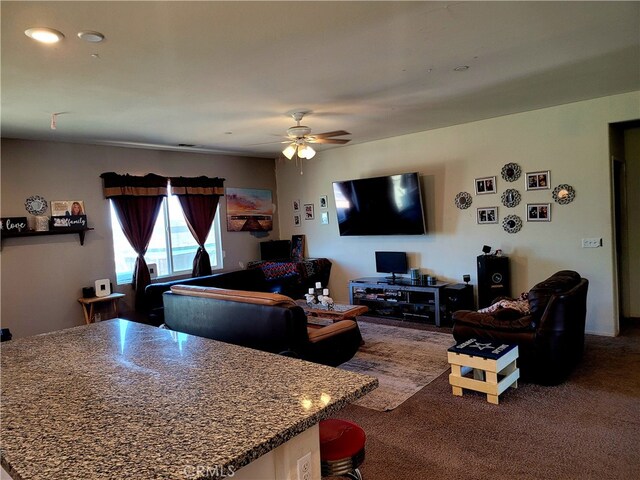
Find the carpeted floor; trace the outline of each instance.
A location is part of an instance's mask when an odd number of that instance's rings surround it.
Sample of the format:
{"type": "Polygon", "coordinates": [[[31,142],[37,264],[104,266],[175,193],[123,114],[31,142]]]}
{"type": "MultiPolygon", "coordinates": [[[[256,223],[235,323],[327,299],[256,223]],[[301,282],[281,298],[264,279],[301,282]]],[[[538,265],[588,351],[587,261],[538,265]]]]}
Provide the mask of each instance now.
{"type": "Polygon", "coordinates": [[[406,328],[366,322],[359,322],[360,328],[365,343],[351,360],[343,364],[339,368],[378,377],[379,387],[354,404],[381,411],[392,410],[440,375],[449,368],[446,350],[455,343],[451,334],[406,328]]]}
{"type": "Polygon", "coordinates": [[[464,397],[453,397],[448,381],[448,373],[443,374],[391,412],[381,412],[353,405],[347,407],[337,416],[358,422],[367,432],[366,459],[361,469],[365,480],[412,479],[472,479],[477,480],[503,478],[532,479],[622,479],[640,478],[640,326],[636,325],[625,330],[621,336],[614,338],[587,335],[585,358],[567,382],[554,388],[521,383],[517,390],[511,389],[501,396],[499,406],[487,403],[484,395],[465,392],[464,397]]]}

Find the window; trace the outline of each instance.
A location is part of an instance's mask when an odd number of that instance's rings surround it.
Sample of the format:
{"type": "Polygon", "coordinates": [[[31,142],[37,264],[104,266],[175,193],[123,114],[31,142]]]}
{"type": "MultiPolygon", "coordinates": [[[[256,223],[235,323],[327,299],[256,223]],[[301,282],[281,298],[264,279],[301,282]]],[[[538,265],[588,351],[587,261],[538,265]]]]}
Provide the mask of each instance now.
{"type": "MultiPolygon", "coordinates": [[[[198,246],[186,223],[178,198],[169,194],[163,201],[145,257],[147,264],[155,263],[157,267],[157,273],[159,277],[163,277],[191,273],[193,266],[193,262],[198,246]]],[[[133,269],[137,255],[124,235],[121,228],[112,204],[111,205],[111,216],[117,284],[126,284],[132,281],[133,269]]],[[[221,247],[219,215],[217,213],[205,244],[205,248],[209,254],[212,269],[222,268],[222,251],[221,247]]]]}

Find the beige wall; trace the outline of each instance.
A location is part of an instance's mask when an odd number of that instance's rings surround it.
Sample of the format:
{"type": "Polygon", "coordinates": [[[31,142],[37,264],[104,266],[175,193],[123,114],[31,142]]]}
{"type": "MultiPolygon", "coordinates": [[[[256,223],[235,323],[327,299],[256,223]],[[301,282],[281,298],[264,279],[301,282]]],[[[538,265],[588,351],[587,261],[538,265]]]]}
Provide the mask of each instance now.
{"type": "Polygon", "coordinates": [[[463,274],[469,273],[476,285],[475,259],[484,244],[500,249],[511,258],[512,293],[518,294],[560,269],[574,269],[590,280],[587,332],[609,335],[618,333],[614,280],[611,184],[608,132],[608,123],[640,118],[640,91],[507,116],[326,151],[305,163],[303,176],[291,162],[283,161],[276,163],[281,233],[282,239],[294,234],[306,234],[309,256],[330,258],[334,262],[330,284],[333,296],[344,302],[348,297],[348,281],[352,278],[375,275],[374,250],[402,250],[409,252],[410,264],[445,281],[460,282],[463,274]],[[419,171],[424,177],[429,232],[426,236],[362,237],[339,237],[332,190],[332,181],[406,172],[419,171]],[[525,172],[549,169],[552,187],[564,182],[572,185],[577,193],[573,204],[561,206],[552,202],[551,190],[525,191],[524,177],[510,184],[500,178],[501,167],[508,162],[517,162],[525,172]],[[518,234],[508,234],[498,225],[476,225],[476,207],[497,206],[500,218],[513,212],[523,218],[524,226],[518,234]],[[533,202],[552,203],[551,223],[526,223],[525,204],[533,202]],[[296,199],[316,205],[316,220],[303,222],[301,227],[293,227],[291,201],[296,199]],[[474,195],[474,178],[494,175],[498,177],[498,195],[474,195]],[[511,210],[500,204],[500,194],[507,188],[517,188],[522,194],[521,204],[511,210]],[[318,199],[321,195],[329,195],[330,225],[320,225],[318,199]],[[454,196],[463,190],[473,194],[473,203],[468,210],[458,210],[454,204],[454,196]],[[603,237],[603,248],[582,249],[581,238],[603,237]]]}
{"type": "Polygon", "coordinates": [[[640,127],[624,131],[624,155],[626,170],[626,180],[627,230],[625,239],[628,250],[628,256],[625,260],[625,267],[623,271],[623,296],[625,305],[622,312],[624,316],[638,318],[640,317],[640,268],[640,145],[640,127]]]}
{"type": "MultiPolygon", "coordinates": [[[[103,199],[100,173],[111,171],[140,175],[150,172],[168,176],[217,176],[226,178],[225,187],[271,189],[276,200],[274,160],[264,159],[184,153],[63,143],[25,141],[2,139],[1,216],[26,216],[24,200],[35,193],[48,200],[81,199],[85,202],[89,226],[96,229],[87,233],[84,247],[79,245],[78,235],[47,236],[32,238],[4,239],[0,260],[1,274],[1,326],[10,328],[15,337],[35,334],[78,325],[84,321],[77,299],[81,296],[81,288],[92,284],[96,279],[111,278],[115,290],[129,294],[123,302],[124,311],[132,309],[133,300],[129,286],[115,286],[115,270],[108,200],[103,199]]],[[[222,220],[222,244],[225,251],[224,270],[238,269],[239,263],[259,258],[259,241],[277,238],[278,226],[276,217],[273,233],[264,238],[258,238],[246,232],[227,232],[222,220]]],[[[221,221],[225,214],[225,201],[220,202],[221,221]]]]}

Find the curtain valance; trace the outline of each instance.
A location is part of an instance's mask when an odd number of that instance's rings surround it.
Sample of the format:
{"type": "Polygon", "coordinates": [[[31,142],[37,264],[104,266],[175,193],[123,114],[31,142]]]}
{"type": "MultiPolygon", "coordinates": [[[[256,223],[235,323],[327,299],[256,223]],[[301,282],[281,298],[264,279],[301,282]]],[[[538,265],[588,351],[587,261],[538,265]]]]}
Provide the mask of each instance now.
{"type": "Polygon", "coordinates": [[[200,177],[170,177],[171,189],[171,193],[174,195],[215,195],[222,196],[224,193],[224,178],[200,176],[200,177]]]}
{"type": "Polygon", "coordinates": [[[140,196],[165,197],[167,194],[167,178],[165,177],[150,173],[143,176],[137,176],[126,174],[123,175],[112,172],[102,173],[103,185],[103,189],[105,198],[110,198],[118,196],[140,196]]]}

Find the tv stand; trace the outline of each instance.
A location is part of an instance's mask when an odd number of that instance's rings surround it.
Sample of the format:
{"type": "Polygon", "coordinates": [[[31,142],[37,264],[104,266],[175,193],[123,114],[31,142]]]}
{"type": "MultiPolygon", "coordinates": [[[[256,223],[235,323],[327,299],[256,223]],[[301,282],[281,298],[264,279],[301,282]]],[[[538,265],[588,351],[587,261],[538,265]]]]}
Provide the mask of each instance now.
{"type": "Polygon", "coordinates": [[[398,278],[391,280],[384,277],[368,277],[355,279],[349,282],[349,299],[352,305],[366,305],[369,309],[368,315],[393,318],[408,321],[424,323],[433,322],[438,328],[441,324],[441,302],[440,298],[441,290],[447,283],[441,282],[431,285],[424,283],[398,278]]]}

